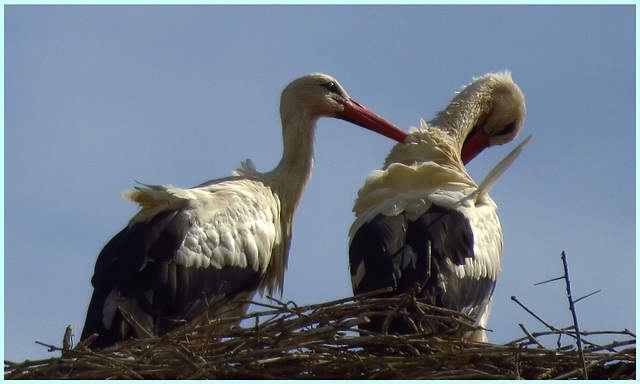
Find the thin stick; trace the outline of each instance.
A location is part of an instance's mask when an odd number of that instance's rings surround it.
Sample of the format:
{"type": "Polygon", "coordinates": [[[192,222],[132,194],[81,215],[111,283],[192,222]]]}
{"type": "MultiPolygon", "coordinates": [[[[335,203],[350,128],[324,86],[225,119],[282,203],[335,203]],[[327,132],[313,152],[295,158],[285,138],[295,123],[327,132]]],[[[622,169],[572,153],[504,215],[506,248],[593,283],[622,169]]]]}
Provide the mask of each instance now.
{"type": "Polygon", "coordinates": [[[576,336],[578,350],[585,379],[588,380],[588,377],[585,360],[583,352],[581,336],[578,323],[577,314],[575,308],[575,303],[572,298],[571,288],[570,283],[567,260],[565,251],[562,251],[561,258],[563,263],[566,286],[567,295],[569,302],[569,308],[572,314],[576,336]]]}
{"type": "Polygon", "coordinates": [[[530,342],[537,344],[539,347],[544,348],[546,349],[544,345],[542,344],[529,332],[528,331],[523,324],[519,323],[520,328],[521,328],[526,335],[530,342]]]}
{"type": "Polygon", "coordinates": [[[601,292],[601,290],[597,290],[597,291],[591,293],[583,296],[575,300],[574,299],[574,304],[580,301],[581,300],[596,294],[600,292],[601,292]]]}
{"type": "Polygon", "coordinates": [[[547,280],[541,282],[535,283],[532,285],[536,286],[544,284],[555,281],[561,280],[565,277],[563,276],[561,276],[559,277],[547,280]]]}
{"type": "Polygon", "coordinates": [[[545,321],[519,301],[516,297],[517,296],[511,296],[511,300],[515,302],[519,305],[526,311],[552,331],[562,331],[550,324],[545,321]]]}
{"type": "Polygon", "coordinates": [[[39,341],[35,341],[35,343],[49,348],[48,351],[48,352],[59,351],[63,349],[61,348],[51,344],[47,344],[39,341]]]}

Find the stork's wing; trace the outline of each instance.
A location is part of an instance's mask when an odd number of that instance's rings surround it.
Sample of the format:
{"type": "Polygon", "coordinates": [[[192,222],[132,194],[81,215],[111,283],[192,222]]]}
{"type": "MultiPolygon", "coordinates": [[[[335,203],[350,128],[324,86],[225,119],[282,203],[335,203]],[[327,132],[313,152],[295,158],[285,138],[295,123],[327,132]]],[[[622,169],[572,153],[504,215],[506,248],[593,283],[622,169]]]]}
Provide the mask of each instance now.
{"type": "MultiPolygon", "coordinates": [[[[351,241],[349,252],[351,276],[354,294],[369,292],[387,287],[393,290],[388,296],[393,296],[412,288],[419,288],[419,297],[429,297],[435,305],[467,312],[468,308],[485,306],[496,280],[481,275],[474,254],[474,236],[469,219],[461,212],[432,204],[428,211],[414,220],[410,220],[411,214],[405,211],[398,215],[392,216],[378,215],[357,229],[351,241]]],[[[400,319],[391,324],[389,331],[404,333],[412,331],[400,319]]],[[[372,319],[372,323],[364,329],[381,332],[379,319],[372,319]]]]}
{"type": "Polygon", "coordinates": [[[417,285],[421,288],[434,290],[437,286],[441,266],[464,264],[466,259],[473,257],[473,235],[468,220],[459,212],[443,208],[433,204],[429,210],[414,221],[410,220],[406,211],[396,216],[377,215],[374,219],[359,228],[352,239],[349,251],[352,282],[354,293],[358,294],[388,287],[402,292],[417,285]]]}
{"type": "Polygon", "coordinates": [[[92,346],[103,347],[128,338],[162,334],[193,319],[209,308],[219,308],[237,295],[252,296],[262,283],[262,277],[274,251],[280,249],[279,202],[268,188],[257,182],[235,180],[206,187],[184,190],[169,186],[149,186],[127,195],[145,207],[135,218],[104,247],[98,258],[92,283],[95,288],[82,335],[82,340],[93,333],[101,334],[92,346]]]}

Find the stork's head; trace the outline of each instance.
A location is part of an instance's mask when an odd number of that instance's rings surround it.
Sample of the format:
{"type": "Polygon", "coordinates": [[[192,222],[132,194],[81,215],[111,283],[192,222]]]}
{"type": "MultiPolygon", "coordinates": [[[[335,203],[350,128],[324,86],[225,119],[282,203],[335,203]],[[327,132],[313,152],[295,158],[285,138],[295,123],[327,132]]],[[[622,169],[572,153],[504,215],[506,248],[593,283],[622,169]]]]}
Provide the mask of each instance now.
{"type": "Polygon", "coordinates": [[[369,109],[350,98],[342,86],[331,76],[319,73],[311,73],[300,77],[291,82],[282,92],[280,110],[282,119],[285,126],[287,120],[292,118],[313,119],[323,116],[339,118],[379,133],[402,143],[406,137],[406,133],[369,109]]]}
{"type": "Polygon", "coordinates": [[[491,73],[476,79],[462,90],[453,100],[452,104],[456,102],[463,103],[467,100],[475,100],[475,105],[468,105],[469,110],[473,112],[468,116],[472,119],[466,122],[463,132],[468,132],[464,140],[461,153],[461,159],[466,164],[487,147],[504,144],[514,139],[523,127],[526,109],[523,95],[520,89],[513,81],[509,72],[503,73],[491,73]]]}
{"type": "Polygon", "coordinates": [[[429,122],[430,126],[438,127],[446,131],[457,140],[458,149],[464,164],[466,164],[487,147],[503,144],[514,139],[523,126],[525,113],[524,97],[521,91],[513,81],[509,72],[502,73],[490,73],[475,79],[472,83],[464,87],[451,101],[445,110],[438,113],[434,119],[429,122]]]}

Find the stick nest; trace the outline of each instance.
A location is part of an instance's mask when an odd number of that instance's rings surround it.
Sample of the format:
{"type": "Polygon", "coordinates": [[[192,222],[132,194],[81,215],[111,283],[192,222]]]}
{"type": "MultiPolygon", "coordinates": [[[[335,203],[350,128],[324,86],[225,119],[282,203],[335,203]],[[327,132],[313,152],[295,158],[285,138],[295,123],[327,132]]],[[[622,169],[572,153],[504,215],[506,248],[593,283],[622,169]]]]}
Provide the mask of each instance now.
{"type": "MultiPolygon", "coordinates": [[[[422,303],[411,293],[395,298],[371,298],[371,294],[314,305],[298,306],[292,302],[284,303],[274,299],[275,305],[254,303],[263,309],[235,319],[241,325],[229,326],[216,321],[203,325],[182,327],[162,337],[128,341],[106,349],[93,351],[86,347],[90,339],[80,343],[74,348],[49,346],[51,351],[61,351],[63,356],[35,361],[13,362],[5,360],[5,379],[308,379],[554,379],[583,378],[583,361],[590,379],[635,379],[635,334],[627,330],[616,332],[582,332],[584,362],[574,346],[547,349],[538,340],[539,336],[560,334],[575,338],[575,332],[569,329],[530,333],[521,326],[527,336],[503,346],[466,341],[463,336],[476,329],[471,319],[462,314],[422,303]],[[381,315],[389,319],[400,315],[410,318],[419,332],[409,335],[375,334],[357,330],[358,325],[366,323],[372,315],[381,315]],[[624,339],[604,346],[587,342],[584,337],[596,333],[608,333],[624,339]],[[427,333],[420,324],[447,323],[436,333],[427,333]]],[[[68,328],[65,340],[71,335],[68,328]]]]}

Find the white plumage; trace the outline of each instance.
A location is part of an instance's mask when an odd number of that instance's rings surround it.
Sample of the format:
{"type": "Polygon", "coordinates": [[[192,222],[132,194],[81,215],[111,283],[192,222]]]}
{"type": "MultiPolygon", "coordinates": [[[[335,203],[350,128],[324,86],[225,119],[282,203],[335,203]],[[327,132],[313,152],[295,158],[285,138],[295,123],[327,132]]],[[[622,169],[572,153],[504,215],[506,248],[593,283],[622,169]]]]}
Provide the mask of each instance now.
{"type": "Polygon", "coordinates": [[[249,159],[230,177],[209,181],[188,190],[168,185],[144,185],[124,192],[124,197],[140,205],[141,209],[130,221],[128,226],[107,243],[98,258],[92,282],[94,290],[81,339],[85,339],[95,333],[99,335],[91,345],[95,347],[104,347],[129,338],[161,335],[187,322],[235,316],[247,308],[227,305],[234,298],[251,298],[257,291],[282,292],[290,242],[293,216],[311,171],[313,160],[313,134],[316,120],[322,116],[337,117],[373,130],[398,141],[404,140],[406,133],[351,99],[335,79],[326,75],[314,73],[300,77],[288,85],[282,93],[280,110],[283,128],[284,154],[274,171],[259,173],[249,159]]]}
{"type": "MultiPolygon", "coordinates": [[[[523,95],[508,73],[486,74],[462,89],[445,109],[427,124],[422,120],[420,129],[412,128],[404,144],[394,145],[381,170],[374,171],[367,177],[354,206],[355,220],[350,230],[350,269],[354,293],[358,294],[387,287],[392,288],[391,296],[418,287],[421,297],[430,297],[434,304],[463,312],[473,317],[482,328],[486,325],[492,296],[502,257],[502,232],[494,201],[486,194],[497,178],[520,152],[523,144],[492,172],[480,190],[463,166],[486,147],[507,142],[515,137],[523,125],[525,110],[523,95]]],[[[390,324],[388,331],[401,333],[416,332],[420,328],[434,332],[440,324],[415,324],[399,317],[390,324]]],[[[382,319],[374,319],[361,329],[382,332],[382,319]]],[[[487,341],[485,333],[481,330],[470,337],[475,340],[487,341]]]]}

